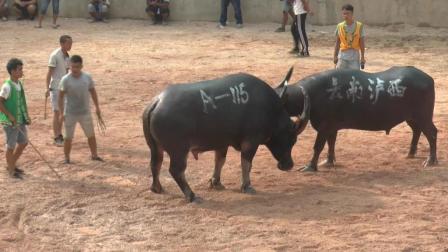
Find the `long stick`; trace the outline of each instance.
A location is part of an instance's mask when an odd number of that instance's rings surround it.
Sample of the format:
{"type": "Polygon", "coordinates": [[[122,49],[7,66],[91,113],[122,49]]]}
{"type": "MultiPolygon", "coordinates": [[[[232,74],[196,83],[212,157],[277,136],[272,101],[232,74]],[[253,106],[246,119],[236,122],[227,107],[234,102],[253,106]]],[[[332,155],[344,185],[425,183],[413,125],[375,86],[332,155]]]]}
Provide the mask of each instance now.
{"type": "Polygon", "coordinates": [[[47,103],[48,97],[49,96],[45,95],[45,99],[44,112],[44,120],[48,119],[47,118],[47,103]]]}
{"type": "MultiPolygon", "coordinates": [[[[28,138],[28,142],[30,145],[34,150],[47,165],[57,177],[57,178],[61,180],[62,178],[56,171],[52,166],[43,156],[40,152],[28,138]]],[[[23,133],[20,129],[18,130],[22,132],[22,135],[23,133]]]]}

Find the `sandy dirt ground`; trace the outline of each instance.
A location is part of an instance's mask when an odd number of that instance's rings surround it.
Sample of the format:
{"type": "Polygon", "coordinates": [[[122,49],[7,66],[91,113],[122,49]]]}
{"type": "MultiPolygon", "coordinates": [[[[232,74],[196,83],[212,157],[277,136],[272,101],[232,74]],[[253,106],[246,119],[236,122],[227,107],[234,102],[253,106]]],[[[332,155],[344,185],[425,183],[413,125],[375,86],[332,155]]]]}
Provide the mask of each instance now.
{"type": "MultiPolygon", "coordinates": [[[[336,147],[337,167],[331,170],[323,168],[316,174],[303,174],[297,170],[310,159],[316,134],[310,125],[300,137],[293,151],[294,169],[288,173],[278,170],[274,159],[264,146],[260,148],[255,158],[251,176],[257,195],[239,194],[241,172],[239,154],[230,149],[222,178],[226,191],[208,190],[208,181],[213,172],[213,153],[202,153],[198,162],[189,157],[187,178],[193,190],[205,200],[202,204],[187,204],[168,171],[169,158],[165,156],[161,178],[166,193],[159,195],[150,192],[149,150],[142,135],[141,114],[148,102],[169,84],[205,80],[241,71],[254,74],[274,86],[281,81],[290,66],[295,66],[293,82],[314,73],[333,68],[333,27],[313,27],[310,41],[312,58],[299,59],[287,53],[291,46],[290,33],[274,33],[277,24],[249,24],[243,29],[230,28],[218,30],[215,23],[171,23],[168,27],[150,26],[147,21],[113,20],[108,24],[90,24],[80,19],[64,19],[59,30],[50,29],[48,22],[42,30],[32,29],[33,23],[12,21],[0,24],[0,62],[3,67],[10,57],[19,57],[25,61],[25,81],[30,113],[34,123],[29,128],[29,138],[63,177],[59,181],[29,145],[18,164],[27,173],[23,181],[10,179],[6,174],[3,143],[0,148],[0,251],[206,251],[211,250],[244,251],[448,251],[448,30],[394,25],[383,27],[368,27],[367,71],[381,71],[395,65],[413,65],[429,73],[436,81],[436,99],[434,121],[439,130],[438,141],[439,167],[422,169],[422,163],[428,154],[428,143],[422,136],[416,159],[406,159],[411,137],[411,129],[405,124],[398,125],[387,137],[384,132],[340,131],[336,147]],[[62,165],[63,150],[52,145],[51,119],[44,120],[44,90],[47,60],[51,51],[58,47],[58,37],[69,33],[74,39],[72,54],[81,54],[85,60],[85,71],[91,73],[96,83],[101,105],[108,128],[105,136],[98,135],[99,153],[107,162],[99,163],[91,161],[86,141],[79,127],[76,132],[72,154],[73,165],[62,165]]],[[[7,78],[6,70],[1,67],[0,79],[7,78]]],[[[327,155],[324,149],[321,160],[327,155]]]]}

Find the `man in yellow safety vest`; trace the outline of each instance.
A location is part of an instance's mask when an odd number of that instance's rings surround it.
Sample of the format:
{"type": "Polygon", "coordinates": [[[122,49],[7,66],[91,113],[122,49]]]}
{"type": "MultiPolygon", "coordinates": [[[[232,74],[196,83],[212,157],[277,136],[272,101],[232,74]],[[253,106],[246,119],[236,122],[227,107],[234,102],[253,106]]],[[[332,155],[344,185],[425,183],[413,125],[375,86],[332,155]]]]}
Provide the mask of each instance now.
{"type": "Polygon", "coordinates": [[[364,56],[365,52],[365,37],[364,26],[360,21],[355,21],[353,16],[354,8],[351,4],[347,4],[342,7],[342,14],[344,21],[338,24],[335,34],[336,34],[336,41],[334,53],[334,63],[336,64],[336,68],[341,69],[363,69],[366,61],[364,56]]]}

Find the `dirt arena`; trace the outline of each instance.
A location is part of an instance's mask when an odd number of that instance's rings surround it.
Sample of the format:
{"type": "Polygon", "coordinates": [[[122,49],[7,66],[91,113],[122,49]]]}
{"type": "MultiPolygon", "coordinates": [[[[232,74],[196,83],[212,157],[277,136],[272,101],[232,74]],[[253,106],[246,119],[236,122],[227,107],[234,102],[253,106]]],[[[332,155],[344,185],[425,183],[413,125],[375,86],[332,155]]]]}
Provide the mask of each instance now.
{"type": "MultiPolygon", "coordinates": [[[[205,200],[202,204],[187,204],[181,192],[168,172],[169,158],[165,156],[161,178],[166,193],[159,195],[150,192],[149,150],[142,134],[141,113],[151,99],[169,84],[210,79],[241,71],[256,75],[274,86],[282,79],[291,65],[295,65],[294,82],[308,75],[332,68],[333,27],[313,27],[310,41],[312,58],[300,59],[288,54],[291,45],[289,33],[274,33],[277,24],[249,24],[243,29],[218,30],[215,23],[172,23],[166,27],[148,25],[148,21],[114,20],[108,24],[87,24],[86,20],[64,19],[59,30],[50,29],[48,22],[42,30],[32,28],[34,23],[12,21],[0,24],[0,79],[7,79],[5,64],[10,57],[18,57],[24,60],[25,81],[30,113],[34,123],[29,128],[29,138],[63,177],[59,181],[29,145],[18,164],[27,174],[23,181],[11,179],[7,176],[4,157],[4,136],[2,130],[0,150],[0,251],[206,251],[210,250],[251,251],[448,251],[448,30],[398,25],[368,28],[366,71],[381,71],[395,65],[413,65],[429,73],[436,81],[436,99],[434,121],[439,130],[438,141],[439,166],[425,169],[421,165],[429,152],[427,140],[422,135],[416,159],[405,159],[411,141],[411,129],[405,124],[398,125],[388,136],[383,132],[340,131],[336,148],[337,168],[330,170],[323,168],[316,174],[303,174],[297,170],[310,159],[316,134],[310,125],[300,137],[293,151],[294,169],[288,173],[278,170],[274,159],[264,146],[260,148],[255,158],[251,176],[257,195],[239,194],[241,172],[238,153],[232,149],[223,170],[222,182],[227,188],[223,191],[212,191],[207,188],[213,169],[213,153],[201,153],[199,161],[189,158],[187,178],[193,190],[205,200]],[[52,145],[51,119],[44,120],[44,88],[49,54],[58,46],[58,37],[67,33],[75,39],[71,54],[81,54],[85,61],[85,71],[91,73],[96,83],[101,106],[108,128],[105,136],[98,135],[99,153],[107,162],[101,164],[91,161],[86,141],[81,130],[77,129],[72,152],[73,165],[62,165],[63,150],[52,145]]],[[[327,155],[324,149],[321,160],[327,155]]]]}

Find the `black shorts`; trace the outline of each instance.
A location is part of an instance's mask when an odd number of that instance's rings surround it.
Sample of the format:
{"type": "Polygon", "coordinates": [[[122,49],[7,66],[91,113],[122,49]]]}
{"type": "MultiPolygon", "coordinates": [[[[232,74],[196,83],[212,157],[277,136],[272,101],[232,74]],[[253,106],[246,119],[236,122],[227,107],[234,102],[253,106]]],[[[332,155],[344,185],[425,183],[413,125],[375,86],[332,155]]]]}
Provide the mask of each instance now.
{"type": "Polygon", "coordinates": [[[168,14],[170,13],[169,8],[162,8],[154,6],[149,6],[146,8],[146,12],[153,12],[155,15],[160,14],[168,14]]]}
{"type": "MultiPolygon", "coordinates": [[[[22,16],[26,17],[29,16],[27,8],[30,5],[25,6],[27,7],[22,7],[22,6],[16,3],[13,3],[13,6],[16,8],[21,11],[22,15],[22,16]]],[[[31,5],[33,5],[37,8],[38,7],[34,4],[31,5]]]]}

